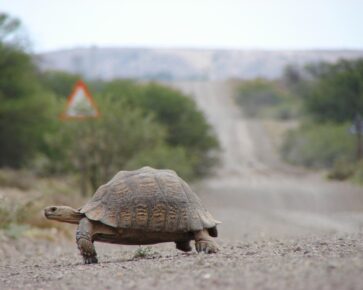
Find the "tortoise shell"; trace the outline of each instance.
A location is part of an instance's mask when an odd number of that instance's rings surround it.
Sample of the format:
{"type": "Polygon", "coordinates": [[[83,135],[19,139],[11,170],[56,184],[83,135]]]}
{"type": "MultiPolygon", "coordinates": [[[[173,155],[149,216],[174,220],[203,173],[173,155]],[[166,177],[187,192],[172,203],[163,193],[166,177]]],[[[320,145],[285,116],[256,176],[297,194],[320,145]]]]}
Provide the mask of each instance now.
{"type": "Polygon", "coordinates": [[[120,171],[107,183],[99,187],[91,200],[79,210],[88,217],[87,218],[94,221],[98,221],[104,224],[115,228],[130,229],[142,229],[147,231],[160,232],[184,232],[195,231],[214,228],[219,222],[213,218],[209,212],[203,207],[200,200],[185,181],[180,178],[173,170],[159,170],[148,167],[144,167],[134,171],[120,171]]]}

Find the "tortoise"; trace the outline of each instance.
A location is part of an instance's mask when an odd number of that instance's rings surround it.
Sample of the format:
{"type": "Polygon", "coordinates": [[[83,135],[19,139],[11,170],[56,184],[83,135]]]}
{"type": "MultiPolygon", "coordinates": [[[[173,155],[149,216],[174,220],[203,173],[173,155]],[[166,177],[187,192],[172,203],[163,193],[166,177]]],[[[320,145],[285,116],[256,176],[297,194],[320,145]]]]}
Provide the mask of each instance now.
{"type": "Polygon", "coordinates": [[[184,180],[177,175],[175,171],[167,169],[160,170],[149,167],[145,167],[132,171],[120,171],[107,183],[99,187],[90,201],[77,210],[67,206],[50,206],[44,209],[44,216],[49,219],[78,225],[76,233],[76,241],[85,264],[97,263],[98,259],[93,243],[95,241],[117,244],[134,245],[145,245],[166,242],[175,242],[177,249],[186,252],[192,251],[190,242],[195,239],[195,247],[197,252],[212,253],[218,252],[219,248],[212,237],[217,237],[217,226],[220,222],[214,219],[210,213],[203,207],[201,201],[184,180]]]}

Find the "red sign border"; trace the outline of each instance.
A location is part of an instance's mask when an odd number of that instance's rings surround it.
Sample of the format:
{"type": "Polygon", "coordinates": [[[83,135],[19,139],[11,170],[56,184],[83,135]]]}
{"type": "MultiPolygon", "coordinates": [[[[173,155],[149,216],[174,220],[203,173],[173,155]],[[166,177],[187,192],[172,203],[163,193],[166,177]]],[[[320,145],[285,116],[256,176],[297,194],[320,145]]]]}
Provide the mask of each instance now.
{"type": "Polygon", "coordinates": [[[98,108],[98,107],[89,91],[87,86],[82,80],[78,80],[73,89],[71,94],[68,96],[64,111],[60,114],[60,119],[64,121],[69,120],[77,120],[94,119],[99,118],[101,114],[98,108]],[[67,111],[78,89],[83,89],[84,92],[86,97],[95,111],[96,111],[96,115],[94,116],[70,116],[66,114],[67,111]]]}

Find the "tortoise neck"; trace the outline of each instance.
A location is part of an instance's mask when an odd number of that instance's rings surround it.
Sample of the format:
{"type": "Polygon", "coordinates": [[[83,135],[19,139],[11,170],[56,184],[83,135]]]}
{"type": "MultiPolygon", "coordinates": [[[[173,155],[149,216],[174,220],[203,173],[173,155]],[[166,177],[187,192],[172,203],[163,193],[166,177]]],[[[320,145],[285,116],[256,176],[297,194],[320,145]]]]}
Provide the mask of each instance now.
{"type": "Polygon", "coordinates": [[[71,208],[70,207],[69,214],[63,218],[66,218],[62,221],[69,223],[74,224],[79,224],[80,220],[84,217],[84,214],[80,213],[78,210],[71,208]]]}

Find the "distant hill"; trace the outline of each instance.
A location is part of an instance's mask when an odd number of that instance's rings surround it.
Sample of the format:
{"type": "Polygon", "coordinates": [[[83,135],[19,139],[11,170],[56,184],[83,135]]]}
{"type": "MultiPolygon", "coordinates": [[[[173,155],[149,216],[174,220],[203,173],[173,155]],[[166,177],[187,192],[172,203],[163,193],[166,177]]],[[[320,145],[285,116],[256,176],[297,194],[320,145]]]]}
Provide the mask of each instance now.
{"type": "Polygon", "coordinates": [[[116,78],[128,78],[170,80],[182,80],[199,79],[218,80],[230,78],[238,78],[249,79],[257,77],[278,78],[287,64],[302,66],[307,63],[323,61],[334,62],[341,58],[352,59],[363,57],[363,50],[328,50],[284,51],[242,50],[213,50],[191,49],[158,49],[136,48],[105,48],[91,47],[89,48],[79,48],[63,50],[40,54],[36,56],[40,68],[44,70],[62,70],[74,73],[79,73],[89,79],[101,79],[108,80],[116,78]]]}

